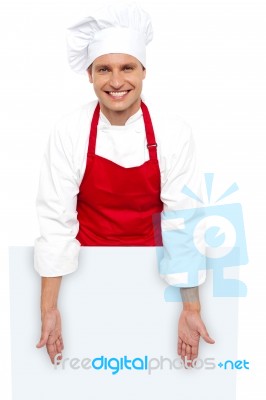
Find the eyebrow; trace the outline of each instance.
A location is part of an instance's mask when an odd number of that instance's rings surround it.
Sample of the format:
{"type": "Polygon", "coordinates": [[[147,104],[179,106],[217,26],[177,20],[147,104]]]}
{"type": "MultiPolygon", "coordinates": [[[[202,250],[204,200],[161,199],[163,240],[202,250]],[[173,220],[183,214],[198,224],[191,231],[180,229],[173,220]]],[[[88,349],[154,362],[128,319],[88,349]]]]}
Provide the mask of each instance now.
{"type": "MultiPolygon", "coordinates": [[[[111,69],[113,67],[109,64],[96,64],[95,67],[96,69],[103,68],[107,68],[111,69]]],[[[122,68],[127,66],[136,67],[137,67],[137,64],[133,62],[129,62],[129,63],[120,64],[119,67],[122,68]]]]}

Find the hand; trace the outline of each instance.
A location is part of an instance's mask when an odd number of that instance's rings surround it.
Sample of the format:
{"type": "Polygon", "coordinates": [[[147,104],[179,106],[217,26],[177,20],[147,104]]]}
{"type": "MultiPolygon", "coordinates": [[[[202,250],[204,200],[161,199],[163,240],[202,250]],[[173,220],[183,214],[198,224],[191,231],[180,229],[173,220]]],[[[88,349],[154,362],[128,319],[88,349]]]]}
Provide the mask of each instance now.
{"type": "Polygon", "coordinates": [[[178,355],[181,356],[182,360],[185,361],[185,358],[192,363],[194,359],[196,359],[198,355],[198,351],[200,336],[208,343],[212,344],[216,342],[210,337],[204,324],[201,318],[199,311],[183,310],[180,315],[178,327],[178,355]]]}
{"type": "MultiPolygon", "coordinates": [[[[61,319],[59,310],[54,309],[42,313],[42,328],[41,337],[39,343],[35,346],[38,348],[42,348],[45,344],[50,358],[52,363],[54,364],[54,359],[57,353],[61,353],[64,348],[63,341],[61,333],[61,319]]],[[[56,359],[59,361],[63,358],[60,356],[56,359]]]]}

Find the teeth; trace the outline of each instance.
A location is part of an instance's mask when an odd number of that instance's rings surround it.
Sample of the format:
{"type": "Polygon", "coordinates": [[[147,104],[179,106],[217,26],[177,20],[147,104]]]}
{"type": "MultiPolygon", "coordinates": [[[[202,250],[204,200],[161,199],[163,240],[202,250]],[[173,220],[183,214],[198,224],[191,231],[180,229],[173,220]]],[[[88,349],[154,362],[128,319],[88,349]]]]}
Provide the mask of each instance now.
{"type": "Polygon", "coordinates": [[[127,91],[122,91],[124,92],[109,92],[110,95],[116,97],[120,97],[125,95],[126,93],[127,95],[127,91]]]}

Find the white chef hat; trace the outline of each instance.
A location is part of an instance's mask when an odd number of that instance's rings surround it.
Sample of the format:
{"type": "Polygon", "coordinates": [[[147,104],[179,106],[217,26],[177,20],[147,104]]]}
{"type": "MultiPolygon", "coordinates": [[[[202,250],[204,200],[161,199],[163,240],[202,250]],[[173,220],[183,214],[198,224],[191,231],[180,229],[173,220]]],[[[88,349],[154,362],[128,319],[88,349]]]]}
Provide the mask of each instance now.
{"type": "Polygon", "coordinates": [[[144,67],[146,66],[146,45],[153,39],[153,31],[150,16],[135,3],[126,3],[122,4],[110,5],[101,9],[92,16],[87,17],[76,24],[68,28],[67,33],[67,41],[68,59],[70,66],[75,72],[82,73],[89,67],[96,58],[104,54],[117,53],[122,53],[131,55],[135,57],[141,62],[144,67]]]}

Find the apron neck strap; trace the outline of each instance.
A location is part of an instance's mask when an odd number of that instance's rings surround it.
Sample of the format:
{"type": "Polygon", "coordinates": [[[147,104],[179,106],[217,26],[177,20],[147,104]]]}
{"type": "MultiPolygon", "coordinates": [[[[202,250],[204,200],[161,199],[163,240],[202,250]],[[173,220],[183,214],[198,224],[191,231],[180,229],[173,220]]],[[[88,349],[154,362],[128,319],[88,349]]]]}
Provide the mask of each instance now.
{"type": "Polygon", "coordinates": [[[150,114],[147,107],[143,101],[141,101],[141,108],[143,113],[143,117],[145,126],[147,142],[147,146],[149,153],[150,159],[156,159],[157,161],[157,143],[155,142],[155,138],[154,131],[151,119],[150,114]]]}
{"type": "Polygon", "coordinates": [[[96,140],[97,133],[97,129],[100,113],[100,106],[99,101],[94,111],[91,123],[90,133],[89,142],[88,154],[93,155],[95,154],[96,140]]]}

